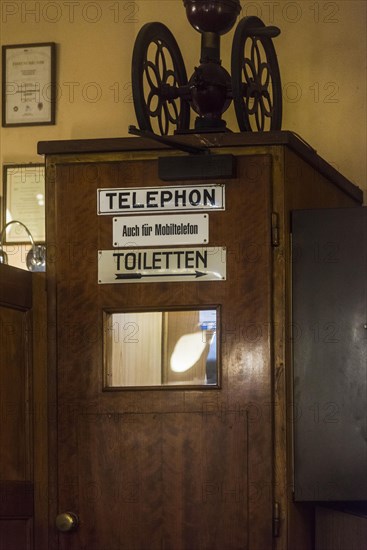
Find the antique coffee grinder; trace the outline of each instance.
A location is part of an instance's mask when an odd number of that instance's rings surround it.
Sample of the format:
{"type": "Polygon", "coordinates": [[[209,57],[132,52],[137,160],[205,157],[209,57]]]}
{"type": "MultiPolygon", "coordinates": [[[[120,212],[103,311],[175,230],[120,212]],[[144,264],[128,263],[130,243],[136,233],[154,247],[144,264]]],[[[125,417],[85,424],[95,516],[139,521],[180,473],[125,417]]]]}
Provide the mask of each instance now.
{"type": "Polygon", "coordinates": [[[188,80],[180,49],[171,31],[163,23],[155,22],[145,24],[139,32],[134,45],[132,64],[132,86],[135,111],[140,131],[148,131],[163,136],[175,133],[226,131],[226,121],[221,117],[233,100],[238,126],[241,131],[255,131],[280,130],[282,115],[282,95],[280,73],[272,39],[281,33],[277,27],[265,25],[257,16],[242,17],[235,31],[231,54],[231,74],[222,66],[220,56],[220,37],[232,29],[241,10],[240,0],[183,0],[187,18],[193,28],[201,34],[201,49],[200,62],[188,80]],[[190,114],[191,108],[197,115],[193,130],[190,130],[190,114]]]}

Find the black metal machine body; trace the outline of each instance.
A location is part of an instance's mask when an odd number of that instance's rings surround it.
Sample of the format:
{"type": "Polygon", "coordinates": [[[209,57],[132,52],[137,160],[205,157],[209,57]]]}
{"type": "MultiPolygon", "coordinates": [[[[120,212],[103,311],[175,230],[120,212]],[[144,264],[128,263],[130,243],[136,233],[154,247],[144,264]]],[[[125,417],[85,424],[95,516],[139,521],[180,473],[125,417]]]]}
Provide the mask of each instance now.
{"type": "Polygon", "coordinates": [[[272,39],[281,32],[277,27],[267,26],[256,16],[242,17],[235,31],[231,55],[231,75],[222,65],[220,57],[220,37],[233,28],[241,9],[240,0],[183,0],[188,20],[194,29],[201,33],[201,49],[200,62],[188,80],[180,49],[171,31],[164,24],[157,22],[148,23],[141,28],[134,45],[132,65],[132,85],[135,110],[140,130],[164,135],[190,132],[190,109],[197,114],[194,131],[224,131],[228,128],[222,116],[233,101],[240,131],[251,131],[280,130],[282,115],[282,94],[279,68],[272,39]]]}

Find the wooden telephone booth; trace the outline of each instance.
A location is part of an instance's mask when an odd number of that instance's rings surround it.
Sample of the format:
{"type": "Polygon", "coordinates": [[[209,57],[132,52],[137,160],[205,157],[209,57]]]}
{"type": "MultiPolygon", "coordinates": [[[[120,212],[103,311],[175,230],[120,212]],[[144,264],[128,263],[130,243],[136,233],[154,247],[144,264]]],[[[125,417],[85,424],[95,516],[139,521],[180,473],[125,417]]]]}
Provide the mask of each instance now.
{"type": "Polygon", "coordinates": [[[49,391],[50,413],[49,454],[50,548],[61,550],[260,550],[311,550],[313,543],[312,508],[292,501],[292,415],[290,211],[307,208],[358,207],[362,201],[362,193],[294,134],[285,131],[260,134],[214,134],[171,137],[172,147],[139,138],[40,142],[39,153],[46,155],[48,220],[47,225],[48,257],[47,275],[49,343],[49,391]],[[188,154],[175,147],[175,141],[208,148],[207,155],[188,154]],[[58,516],[58,530],[52,525],[58,516]]]}

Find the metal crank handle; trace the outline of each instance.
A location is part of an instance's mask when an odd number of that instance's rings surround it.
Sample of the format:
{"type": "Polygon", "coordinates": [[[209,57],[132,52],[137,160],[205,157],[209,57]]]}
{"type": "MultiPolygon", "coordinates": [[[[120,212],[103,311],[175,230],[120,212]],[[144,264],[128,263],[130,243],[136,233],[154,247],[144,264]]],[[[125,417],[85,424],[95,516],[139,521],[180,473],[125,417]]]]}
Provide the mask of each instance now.
{"type": "Polygon", "coordinates": [[[163,136],[154,133],[147,130],[141,130],[137,128],[133,125],[129,125],[128,129],[128,133],[134,135],[145,138],[151,139],[166,145],[170,147],[175,148],[188,153],[197,155],[200,154],[209,154],[210,150],[206,147],[195,146],[183,143],[175,139],[169,139],[163,136]]]}
{"type": "Polygon", "coordinates": [[[281,32],[279,28],[275,26],[265,26],[267,27],[248,28],[247,33],[251,36],[256,36],[263,37],[274,38],[280,35],[281,32]]]}

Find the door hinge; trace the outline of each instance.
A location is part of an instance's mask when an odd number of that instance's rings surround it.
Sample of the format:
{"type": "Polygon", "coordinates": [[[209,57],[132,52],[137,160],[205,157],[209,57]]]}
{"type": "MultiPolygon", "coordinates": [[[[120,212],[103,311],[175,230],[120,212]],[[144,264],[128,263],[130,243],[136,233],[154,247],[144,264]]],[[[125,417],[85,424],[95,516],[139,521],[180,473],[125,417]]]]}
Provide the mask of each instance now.
{"type": "Polygon", "coordinates": [[[273,537],[279,537],[280,535],[280,503],[276,501],[273,504],[273,537]]]}
{"type": "Polygon", "coordinates": [[[279,226],[279,214],[276,212],[272,212],[271,219],[271,234],[272,246],[277,247],[278,247],[280,243],[279,226]]]}

